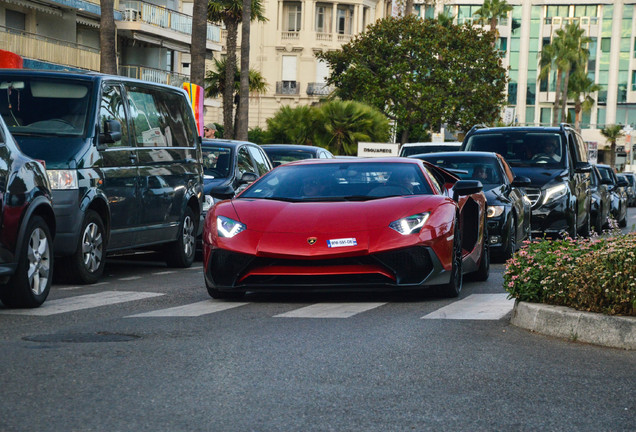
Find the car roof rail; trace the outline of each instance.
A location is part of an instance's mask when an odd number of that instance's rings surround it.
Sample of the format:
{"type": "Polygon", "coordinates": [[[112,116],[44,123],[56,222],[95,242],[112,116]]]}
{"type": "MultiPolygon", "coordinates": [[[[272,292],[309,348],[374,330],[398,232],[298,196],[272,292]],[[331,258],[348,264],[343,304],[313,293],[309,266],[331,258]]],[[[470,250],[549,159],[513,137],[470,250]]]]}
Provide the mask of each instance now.
{"type": "Polygon", "coordinates": [[[482,123],[481,123],[473,126],[466,135],[467,136],[473,132],[478,129],[485,128],[489,127],[488,126],[482,123]]]}
{"type": "Polygon", "coordinates": [[[561,123],[560,124],[560,129],[562,130],[566,128],[574,129],[572,125],[568,123],[564,122],[563,122],[561,123]]]}

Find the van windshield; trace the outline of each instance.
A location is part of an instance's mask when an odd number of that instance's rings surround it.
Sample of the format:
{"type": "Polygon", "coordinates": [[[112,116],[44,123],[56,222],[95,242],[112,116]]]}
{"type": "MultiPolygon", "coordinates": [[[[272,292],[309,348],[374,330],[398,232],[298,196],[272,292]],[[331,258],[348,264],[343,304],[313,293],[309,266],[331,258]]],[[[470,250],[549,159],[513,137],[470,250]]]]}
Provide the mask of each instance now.
{"type": "Polygon", "coordinates": [[[473,135],[468,139],[465,149],[469,151],[480,151],[500,153],[510,166],[517,167],[525,166],[534,167],[541,167],[560,168],[565,166],[566,155],[563,142],[559,133],[546,131],[535,132],[523,131],[516,132],[494,133],[481,133],[473,135]]]}
{"type": "Polygon", "coordinates": [[[90,90],[90,83],[86,83],[55,78],[47,78],[7,76],[0,75],[0,114],[14,135],[69,136],[84,136],[87,125],[90,90]]]}

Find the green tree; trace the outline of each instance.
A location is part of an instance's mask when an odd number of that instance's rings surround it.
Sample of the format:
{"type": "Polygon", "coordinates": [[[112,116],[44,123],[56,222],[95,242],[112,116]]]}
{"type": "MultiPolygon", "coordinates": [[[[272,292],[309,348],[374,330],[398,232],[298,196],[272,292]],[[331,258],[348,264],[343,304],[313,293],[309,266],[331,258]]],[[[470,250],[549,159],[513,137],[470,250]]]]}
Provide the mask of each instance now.
{"type": "Polygon", "coordinates": [[[117,64],[115,38],[114,4],[114,0],[100,0],[100,8],[101,10],[99,35],[100,39],[100,72],[108,74],[117,74],[117,64]]]}
{"type": "MultiPolygon", "coordinates": [[[[243,17],[243,0],[217,0],[208,2],[208,11],[207,16],[210,21],[215,22],[222,22],[225,26],[227,32],[226,49],[226,59],[228,66],[226,70],[223,98],[223,118],[224,128],[228,134],[226,138],[230,139],[234,138],[234,125],[233,121],[234,99],[233,84],[235,71],[237,67],[236,57],[237,47],[238,26],[241,22],[243,17]]],[[[251,20],[265,21],[264,11],[262,5],[261,0],[252,0],[251,7],[251,20]]],[[[243,41],[241,42],[249,45],[249,41],[243,41]]]]}
{"type": "Polygon", "coordinates": [[[336,87],[336,95],[345,100],[357,100],[377,108],[402,128],[400,143],[408,142],[408,132],[412,126],[427,124],[431,130],[437,131],[444,122],[454,128],[467,130],[476,123],[493,122],[499,118],[500,106],[504,103],[506,76],[498,51],[491,45],[494,35],[476,28],[448,24],[443,25],[436,19],[421,20],[413,15],[400,18],[392,17],[380,20],[369,26],[365,32],[356,36],[352,41],[342,46],[341,50],[317,53],[316,56],[330,66],[331,73],[327,81],[336,87]]]}
{"type": "MultiPolygon", "coordinates": [[[[205,93],[206,97],[217,97],[222,94],[226,93],[225,89],[226,81],[227,59],[220,60],[214,59],[215,66],[215,70],[211,70],[206,73],[205,86],[205,93]]],[[[250,92],[264,94],[267,90],[268,85],[261,73],[253,69],[249,70],[249,86],[248,95],[250,92]]],[[[239,96],[241,79],[240,69],[235,69],[233,87],[231,88],[232,102],[238,106],[233,111],[238,118],[241,100],[239,96]]],[[[238,136],[236,129],[232,135],[234,137],[238,136]]],[[[233,127],[238,127],[238,121],[235,121],[233,127]]],[[[227,135],[223,137],[230,139],[227,135]]],[[[242,139],[247,139],[247,135],[246,137],[242,139]]]]}
{"type": "Polygon", "coordinates": [[[509,5],[505,0],[485,0],[479,9],[475,11],[473,15],[478,16],[478,22],[484,25],[488,24],[490,27],[490,32],[495,35],[495,40],[492,41],[494,45],[499,35],[497,28],[499,20],[508,17],[509,12],[513,10],[513,6],[509,5]]]}
{"type": "Polygon", "coordinates": [[[616,159],[616,146],[617,140],[623,136],[623,126],[618,124],[609,125],[604,128],[600,131],[601,133],[606,139],[610,144],[610,165],[614,170],[616,159]]]}
{"type": "Polygon", "coordinates": [[[579,27],[578,23],[568,24],[563,28],[558,29],[555,33],[556,35],[549,44],[544,47],[540,54],[540,71],[538,77],[539,80],[547,79],[550,75],[552,71],[556,71],[555,95],[555,99],[552,117],[552,125],[558,125],[559,112],[561,112],[561,118],[565,119],[570,72],[578,64],[585,63],[589,57],[589,51],[585,47],[591,42],[591,38],[583,36],[585,31],[579,27]]]}
{"type": "Polygon", "coordinates": [[[385,142],[389,139],[390,127],[388,120],[380,111],[368,105],[359,102],[351,101],[332,100],[316,107],[316,126],[314,134],[316,145],[327,148],[335,155],[356,155],[358,142],[385,142]]]}
{"type": "Polygon", "coordinates": [[[575,129],[580,131],[581,115],[584,112],[588,112],[593,108],[595,101],[591,95],[601,89],[601,87],[588,77],[587,73],[582,65],[578,65],[571,73],[568,89],[568,95],[570,100],[574,100],[575,122],[575,129]]]}
{"type": "Polygon", "coordinates": [[[315,117],[313,108],[309,106],[301,106],[294,108],[288,106],[284,106],[272,117],[266,120],[267,126],[267,143],[295,144],[302,144],[309,145],[313,144],[313,133],[315,121],[315,117]]]}

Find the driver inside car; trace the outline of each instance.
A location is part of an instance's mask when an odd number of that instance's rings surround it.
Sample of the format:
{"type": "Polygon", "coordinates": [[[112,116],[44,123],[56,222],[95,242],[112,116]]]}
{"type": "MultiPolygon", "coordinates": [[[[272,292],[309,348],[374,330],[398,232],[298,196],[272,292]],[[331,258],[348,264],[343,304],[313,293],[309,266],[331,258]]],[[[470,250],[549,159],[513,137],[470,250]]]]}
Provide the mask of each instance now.
{"type": "Polygon", "coordinates": [[[550,162],[560,162],[561,158],[555,152],[556,146],[555,139],[551,138],[544,142],[542,146],[543,151],[534,155],[532,159],[534,161],[547,160],[550,162]]]}

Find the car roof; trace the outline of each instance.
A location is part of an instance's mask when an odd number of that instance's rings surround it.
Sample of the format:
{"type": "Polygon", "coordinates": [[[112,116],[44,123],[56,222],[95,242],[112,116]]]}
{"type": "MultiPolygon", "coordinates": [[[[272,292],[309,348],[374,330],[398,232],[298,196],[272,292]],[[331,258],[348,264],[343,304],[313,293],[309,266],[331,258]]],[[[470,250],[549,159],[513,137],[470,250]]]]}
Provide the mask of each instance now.
{"type": "Polygon", "coordinates": [[[438,146],[442,145],[455,146],[460,146],[462,143],[459,141],[447,141],[445,142],[424,142],[406,143],[402,144],[402,147],[406,147],[427,146],[438,146]]]}
{"type": "Polygon", "coordinates": [[[405,163],[418,164],[423,162],[418,159],[413,159],[402,157],[385,157],[383,158],[353,158],[344,160],[339,158],[318,158],[298,160],[286,163],[284,166],[312,164],[352,164],[375,163],[405,163]]]}
{"type": "Polygon", "coordinates": [[[202,139],[202,148],[207,146],[212,147],[212,146],[217,147],[222,146],[231,148],[235,148],[240,145],[247,144],[257,145],[253,143],[248,141],[233,140],[225,139],[202,139]]]}
{"type": "MultiPolygon", "coordinates": [[[[479,128],[474,130],[469,134],[471,135],[489,132],[497,132],[501,133],[514,131],[515,132],[548,132],[557,133],[561,131],[561,127],[555,126],[508,126],[504,127],[489,127],[479,128]]],[[[571,129],[569,126],[565,126],[565,128],[571,129]]]]}
{"type": "Polygon", "coordinates": [[[261,147],[266,148],[275,149],[279,149],[302,150],[320,150],[318,149],[328,150],[321,147],[317,146],[297,144],[262,144],[261,147]]]}
{"type": "Polygon", "coordinates": [[[418,159],[425,156],[429,157],[439,157],[459,159],[479,159],[488,158],[497,159],[497,154],[493,152],[469,151],[456,151],[452,152],[444,152],[424,153],[413,155],[408,156],[408,158],[416,158],[418,159]]]}

